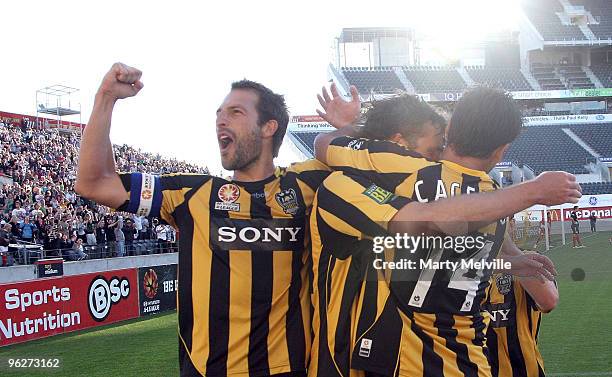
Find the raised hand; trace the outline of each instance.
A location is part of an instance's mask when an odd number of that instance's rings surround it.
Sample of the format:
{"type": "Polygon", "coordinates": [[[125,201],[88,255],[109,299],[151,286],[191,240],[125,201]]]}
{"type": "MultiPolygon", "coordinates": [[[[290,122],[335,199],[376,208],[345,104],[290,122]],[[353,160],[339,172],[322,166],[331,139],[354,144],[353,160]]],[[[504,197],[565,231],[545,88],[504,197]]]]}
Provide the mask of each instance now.
{"type": "Polygon", "coordinates": [[[539,175],[533,182],[537,195],[537,204],[552,206],[567,203],[577,203],[582,194],[580,185],[576,181],[576,177],[572,174],[560,171],[556,171],[554,172],[545,172],[539,175]]]}
{"type": "Polygon", "coordinates": [[[330,95],[325,87],[322,88],[322,94],[317,96],[319,102],[324,111],[316,110],[321,117],[336,128],[343,128],[356,122],[360,114],[360,108],[361,104],[359,99],[359,95],[356,86],[350,85],[351,101],[345,101],[339,93],[335,84],[331,84],[331,97],[330,95]]]}
{"type": "Polygon", "coordinates": [[[133,67],[131,67],[122,63],[115,63],[105,75],[97,92],[102,95],[107,96],[113,100],[121,99],[135,96],[144,86],[140,79],[142,75],[141,71],[133,67]]]}

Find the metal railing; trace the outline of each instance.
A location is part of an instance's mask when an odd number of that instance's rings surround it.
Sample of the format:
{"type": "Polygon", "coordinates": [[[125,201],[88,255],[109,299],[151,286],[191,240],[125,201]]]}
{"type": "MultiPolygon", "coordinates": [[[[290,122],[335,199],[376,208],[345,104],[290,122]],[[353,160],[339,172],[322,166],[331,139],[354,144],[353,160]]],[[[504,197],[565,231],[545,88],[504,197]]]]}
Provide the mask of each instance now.
{"type": "Polygon", "coordinates": [[[117,242],[110,242],[94,245],[83,244],[83,255],[73,248],[45,250],[42,245],[21,242],[9,246],[9,250],[0,252],[1,257],[0,262],[0,266],[25,265],[33,264],[39,259],[58,257],[63,258],[65,262],[89,259],[98,259],[144,255],[178,252],[178,247],[176,243],[166,242],[162,242],[155,240],[135,240],[134,242],[122,245],[117,242]]]}

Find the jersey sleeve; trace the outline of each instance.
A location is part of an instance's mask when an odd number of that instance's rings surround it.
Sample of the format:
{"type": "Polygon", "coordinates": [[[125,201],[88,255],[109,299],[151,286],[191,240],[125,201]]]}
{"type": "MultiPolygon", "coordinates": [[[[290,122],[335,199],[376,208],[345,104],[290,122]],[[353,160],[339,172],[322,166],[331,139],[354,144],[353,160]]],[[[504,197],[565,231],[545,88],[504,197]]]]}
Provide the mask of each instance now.
{"type": "Polygon", "coordinates": [[[305,161],[292,164],[287,169],[287,173],[292,173],[296,174],[298,180],[299,180],[306,185],[312,190],[316,191],[323,181],[328,177],[332,170],[326,165],[315,159],[310,159],[305,161]]]}
{"type": "Polygon", "coordinates": [[[159,217],[171,224],[175,224],[173,216],[174,211],[185,199],[185,194],[194,188],[198,187],[204,183],[211,176],[196,174],[175,174],[157,175],[136,172],[134,173],[119,173],[120,178],[125,189],[129,195],[128,201],[118,209],[128,212],[133,213],[139,216],[152,217],[159,217]]]}
{"type": "Polygon", "coordinates": [[[292,183],[294,187],[298,187],[301,195],[300,195],[307,209],[307,213],[309,213],[317,190],[324,180],[328,177],[332,170],[326,165],[315,159],[311,159],[301,162],[292,164],[287,168],[283,172],[292,183]]]}
{"type": "Polygon", "coordinates": [[[349,177],[337,171],[327,178],[317,192],[317,215],[319,220],[323,222],[323,227],[327,227],[331,231],[321,231],[322,244],[331,245],[330,249],[338,258],[345,258],[355,250],[347,250],[347,243],[338,241],[348,237],[360,240],[386,235],[388,230],[388,223],[402,207],[411,202],[408,198],[397,196],[373,183],[358,177],[349,177]],[[341,237],[333,235],[341,233],[341,237]]]}
{"type": "Polygon", "coordinates": [[[419,154],[391,141],[373,140],[344,136],[333,139],[327,150],[327,162],[330,167],[335,170],[343,170],[343,168],[351,168],[366,171],[374,171],[380,173],[404,173],[408,171],[416,170],[434,163],[426,159],[419,154]]]}

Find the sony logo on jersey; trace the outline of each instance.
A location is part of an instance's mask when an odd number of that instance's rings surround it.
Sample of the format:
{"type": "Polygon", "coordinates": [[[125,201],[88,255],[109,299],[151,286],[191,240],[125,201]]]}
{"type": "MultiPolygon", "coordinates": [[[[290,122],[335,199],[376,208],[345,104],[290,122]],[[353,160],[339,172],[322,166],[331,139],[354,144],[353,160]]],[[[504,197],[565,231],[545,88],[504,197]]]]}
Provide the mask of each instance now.
{"type": "Polygon", "coordinates": [[[493,321],[497,321],[498,317],[501,321],[505,321],[508,320],[508,316],[510,312],[510,309],[504,309],[502,310],[493,310],[489,311],[490,316],[493,321]]]}
{"type": "Polygon", "coordinates": [[[218,228],[218,240],[221,242],[234,242],[239,238],[242,242],[251,243],[259,241],[264,242],[282,241],[284,232],[289,233],[289,241],[297,241],[297,235],[302,228],[301,227],[291,228],[288,227],[284,228],[267,228],[245,227],[240,229],[227,226],[218,228]]]}
{"type": "Polygon", "coordinates": [[[513,319],[514,315],[511,302],[500,304],[493,304],[485,308],[491,319],[490,325],[494,328],[505,327],[509,324],[509,321],[513,319]]]}
{"type": "MultiPolygon", "coordinates": [[[[450,190],[447,192],[446,187],[444,180],[437,180],[436,187],[436,191],[434,200],[438,200],[444,198],[452,197],[461,192],[461,184],[457,182],[452,182],[450,185],[450,190]]],[[[429,200],[428,195],[423,195],[421,191],[421,187],[424,183],[423,180],[420,180],[415,183],[414,188],[414,192],[418,201],[422,203],[427,203],[429,200]]],[[[476,187],[467,186],[466,191],[466,195],[477,191],[476,187]]]]}
{"type": "Polygon", "coordinates": [[[249,219],[211,218],[211,219],[211,247],[223,250],[263,250],[267,251],[300,250],[304,248],[304,219],[249,219]]]}

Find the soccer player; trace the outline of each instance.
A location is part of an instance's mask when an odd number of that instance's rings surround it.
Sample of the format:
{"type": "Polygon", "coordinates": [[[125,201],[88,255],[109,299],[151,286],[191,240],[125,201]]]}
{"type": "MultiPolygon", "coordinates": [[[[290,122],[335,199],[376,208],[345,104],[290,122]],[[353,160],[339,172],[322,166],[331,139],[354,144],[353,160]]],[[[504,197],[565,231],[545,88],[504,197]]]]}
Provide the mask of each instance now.
{"type": "MultiPolygon", "coordinates": [[[[362,273],[350,259],[334,259],[333,268],[325,265],[331,261],[332,254],[315,247],[313,251],[313,336],[309,376],[349,375],[349,360],[351,343],[350,334],[354,331],[351,312],[355,310],[354,306],[345,301],[356,296],[362,280],[362,273]],[[326,286],[334,286],[336,281],[344,285],[342,294],[326,293],[326,286]],[[351,280],[355,284],[348,284],[351,280]]],[[[388,99],[378,104],[368,112],[365,126],[359,129],[360,135],[374,139],[385,139],[409,146],[416,152],[432,160],[438,159],[444,145],[445,119],[437,113],[426,103],[413,96],[403,95],[388,99]]],[[[349,102],[343,101],[338,92],[336,86],[332,83],[330,95],[324,87],[318,100],[326,112],[317,111],[326,121],[341,128],[353,122],[359,116],[359,104],[355,105],[355,97],[349,102]]],[[[352,370],[350,375],[359,376],[359,372],[352,370]]],[[[314,241],[315,246],[321,244],[314,241]]],[[[424,164],[429,163],[423,159],[424,164]]]]}
{"type": "MultiPolygon", "coordinates": [[[[332,174],[319,189],[311,218],[313,253],[318,248],[334,257],[318,265],[329,276],[335,274],[335,259],[346,259],[368,278],[380,279],[378,275],[369,275],[374,257],[372,251],[376,238],[387,233],[406,232],[412,234],[449,232],[453,221],[478,221],[486,223],[503,218],[537,203],[550,205],[577,201],[581,194],[573,175],[561,172],[546,173],[532,181],[494,192],[495,185],[486,173],[500,161],[503,153],[518,134],[521,126],[520,112],[509,96],[504,93],[487,89],[477,89],[465,95],[457,105],[447,132],[448,147],[443,153],[441,164],[425,161],[412,152],[394,143],[344,137],[333,140],[330,146],[318,142],[316,156],[340,171],[332,174]],[[438,211],[454,202],[457,206],[451,210],[438,211]],[[462,194],[490,191],[476,196],[462,194]],[[548,186],[553,181],[558,182],[559,186],[548,186]]],[[[485,320],[480,313],[480,305],[493,269],[484,267],[480,269],[450,271],[426,269],[385,271],[390,293],[381,288],[381,284],[365,285],[354,311],[358,315],[351,368],[364,370],[369,374],[387,376],[489,375],[490,371],[484,350],[485,320]]],[[[481,227],[476,234],[486,240],[482,248],[468,248],[465,259],[493,261],[504,243],[505,220],[481,227]]],[[[420,248],[413,254],[397,250],[390,256],[393,263],[403,259],[441,261],[462,259],[451,248],[420,248]]],[[[346,283],[338,282],[324,288],[328,298],[351,284],[360,284],[348,279],[346,283]]],[[[354,295],[343,298],[340,308],[326,308],[334,315],[352,304],[354,295]]]]}
{"type": "Polygon", "coordinates": [[[278,153],[289,120],[284,98],[260,84],[245,80],[236,82],[217,110],[216,129],[223,168],[235,171],[231,179],[195,174],[171,174],[158,176],[141,173],[120,174],[116,172],[109,135],[113,107],[118,100],[136,95],[143,87],[139,70],[117,62],[105,76],[96,95],[93,111],[82,139],[76,185],[77,193],[99,203],[143,216],[158,216],[178,229],[180,233],[178,308],[179,332],[179,361],[182,376],[304,376],[311,338],[308,269],[309,260],[307,218],[317,187],[329,173],[326,167],[314,159],[285,168],[274,167],[273,159],[278,153]]]}
{"type": "Polygon", "coordinates": [[[538,229],[539,230],[538,235],[538,237],[534,245],[534,249],[536,249],[541,241],[545,238],[546,234],[546,227],[544,219],[541,219],[538,229]]]}
{"type": "Polygon", "coordinates": [[[597,217],[595,213],[596,212],[591,212],[590,216],[589,217],[591,232],[595,233],[596,231],[596,227],[597,217]]]}
{"type": "MultiPolygon", "coordinates": [[[[412,177],[414,183],[439,169],[441,165],[424,159],[394,143],[345,138],[341,138],[328,147],[323,143],[317,143],[317,158],[325,157],[345,173],[335,172],[318,191],[319,203],[315,205],[316,210],[311,217],[311,227],[313,246],[313,268],[316,276],[313,284],[315,313],[315,339],[309,375],[332,376],[347,376],[349,365],[347,333],[354,330],[353,318],[358,313],[378,319],[393,312],[380,310],[390,303],[388,290],[379,284],[361,284],[367,274],[377,280],[377,272],[371,269],[372,241],[362,240],[361,233],[373,236],[384,231],[376,222],[392,220],[401,226],[409,223],[401,220],[411,219],[416,222],[434,219],[440,223],[457,220],[474,220],[491,221],[511,214],[510,206],[523,209],[533,204],[533,195],[539,191],[536,186],[546,187],[544,180],[553,178],[565,181],[570,175],[560,173],[539,177],[542,181],[511,188],[490,195],[456,196],[449,200],[435,202],[435,192],[428,203],[420,203],[401,198],[368,180],[378,180],[384,184],[397,186],[397,191],[410,190],[410,182],[405,178],[412,177]],[[367,302],[380,303],[372,311],[367,302]],[[322,325],[317,327],[317,311],[322,325]],[[327,152],[320,153],[323,147],[327,152]]],[[[397,352],[385,352],[384,348],[373,368],[363,368],[370,372],[393,376],[397,352]]],[[[478,181],[485,173],[470,177],[471,170],[465,169],[465,185],[456,187],[467,191],[493,185],[489,178],[481,185],[478,181]]],[[[371,118],[380,122],[389,121],[394,117],[380,117],[370,114],[389,114],[385,100],[375,104],[367,115],[366,129],[371,118]]],[[[569,196],[560,197],[550,188],[535,201],[547,201],[549,194],[564,202],[569,196]]],[[[574,181],[562,183],[563,189],[569,188],[575,195],[577,186],[574,181]]],[[[400,342],[398,338],[384,336],[379,342],[391,342],[397,346],[400,342]]],[[[424,181],[427,192],[436,187],[436,181],[424,181]]],[[[360,328],[367,329],[372,322],[371,317],[364,326],[360,322],[360,328]]],[[[395,321],[392,328],[402,328],[401,321],[395,321]]],[[[406,108],[406,119],[416,109],[406,108]]],[[[368,350],[366,358],[374,361],[368,350]]],[[[483,355],[480,361],[487,362],[483,355]]],[[[503,241],[503,230],[499,235],[503,241]]],[[[442,172],[445,178],[452,178],[442,172]]],[[[459,181],[464,178],[459,173],[459,181]]]]}
{"type": "Polygon", "coordinates": [[[493,377],[544,377],[544,369],[543,360],[539,350],[537,340],[542,314],[550,312],[557,306],[559,295],[555,281],[541,281],[536,279],[518,278],[506,273],[498,273],[493,276],[487,300],[483,307],[490,317],[490,325],[487,332],[487,343],[489,360],[493,377]]]}
{"type": "Polygon", "coordinates": [[[572,240],[573,248],[583,248],[586,247],[582,244],[580,236],[580,226],[577,213],[578,209],[578,206],[574,206],[572,211],[570,213],[571,220],[572,240]]]}

